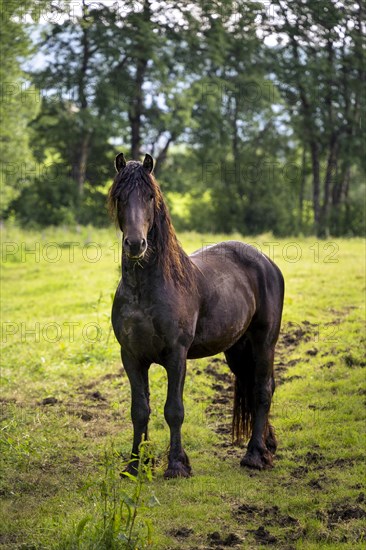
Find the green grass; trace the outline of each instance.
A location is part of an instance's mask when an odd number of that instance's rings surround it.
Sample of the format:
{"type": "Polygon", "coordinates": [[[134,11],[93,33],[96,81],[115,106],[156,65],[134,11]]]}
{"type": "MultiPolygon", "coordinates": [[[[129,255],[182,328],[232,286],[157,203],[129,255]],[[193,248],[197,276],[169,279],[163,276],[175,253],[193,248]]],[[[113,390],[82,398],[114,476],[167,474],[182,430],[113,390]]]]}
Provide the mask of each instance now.
{"type": "MultiPolygon", "coordinates": [[[[262,472],[243,471],[238,464],[245,450],[231,445],[229,433],[223,433],[231,422],[231,384],[221,357],[189,362],[185,391],[186,417],[183,428],[184,442],[195,476],[187,480],[162,480],[169,437],[163,414],[166,386],[165,370],[155,365],[151,370],[152,417],[150,435],[155,447],[156,465],[154,480],[143,487],[147,495],[155,495],[161,505],[141,510],[141,519],[152,520],[154,549],[202,549],[232,544],[234,548],[274,548],[362,548],[366,540],[364,481],[365,373],[364,293],[365,289],[364,242],[359,239],[318,242],[314,239],[275,239],[270,234],[248,239],[231,235],[259,245],[264,253],[274,252],[274,258],[284,273],[286,284],[283,330],[276,357],[277,386],[272,416],[280,444],[274,469],[262,472]],[[224,403],[216,403],[219,395],[228,397],[224,403]]],[[[1,392],[2,434],[0,548],[78,548],[74,535],[83,518],[90,517],[83,530],[90,532],[100,510],[100,487],[105,475],[105,456],[115,457],[114,449],[127,458],[130,451],[131,433],[129,384],[120,364],[119,349],[110,328],[110,309],[120,270],[118,237],[114,230],[81,229],[77,232],[51,228],[41,232],[27,232],[6,226],[2,231],[2,339],[1,392]]],[[[187,252],[230,237],[188,233],[179,236],[187,252]]],[[[123,481],[119,491],[132,491],[131,482],[123,481]]],[[[117,480],[120,458],[113,461],[117,480]]]]}

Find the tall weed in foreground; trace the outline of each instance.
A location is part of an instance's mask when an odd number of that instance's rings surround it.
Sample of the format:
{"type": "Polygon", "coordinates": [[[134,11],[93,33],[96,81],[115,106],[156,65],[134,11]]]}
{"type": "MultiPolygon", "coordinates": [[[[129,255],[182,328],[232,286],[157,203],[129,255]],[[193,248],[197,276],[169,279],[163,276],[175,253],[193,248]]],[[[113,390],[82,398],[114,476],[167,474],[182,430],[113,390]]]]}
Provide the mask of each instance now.
{"type": "Polygon", "coordinates": [[[151,547],[152,543],[152,521],[144,515],[150,508],[160,504],[158,500],[148,486],[153,477],[152,469],[153,455],[150,442],[144,441],[140,445],[140,460],[137,475],[125,474],[121,477],[121,464],[119,455],[112,448],[112,452],[105,452],[104,459],[104,474],[102,480],[88,485],[85,490],[91,495],[95,511],[94,515],[88,515],[81,519],[74,529],[71,537],[63,542],[58,548],[68,549],[113,550],[139,550],[151,547]]]}

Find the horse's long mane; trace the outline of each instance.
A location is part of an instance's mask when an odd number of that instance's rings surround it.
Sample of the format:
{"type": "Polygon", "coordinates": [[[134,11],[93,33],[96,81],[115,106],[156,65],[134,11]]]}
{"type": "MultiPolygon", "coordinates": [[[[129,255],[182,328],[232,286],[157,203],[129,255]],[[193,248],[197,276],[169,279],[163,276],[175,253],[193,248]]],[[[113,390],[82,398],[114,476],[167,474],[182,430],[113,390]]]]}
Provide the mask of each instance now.
{"type": "Polygon", "coordinates": [[[132,191],[137,188],[142,196],[154,196],[154,221],[148,236],[148,246],[154,254],[166,280],[172,281],[178,286],[186,290],[190,289],[195,282],[194,277],[194,265],[188,256],[183,250],[178,240],[173,227],[168,209],[158,184],[153,175],[146,170],[140,162],[134,161],[129,161],[123,170],[116,175],[108,194],[108,209],[112,218],[118,225],[118,201],[125,202],[132,191]]]}

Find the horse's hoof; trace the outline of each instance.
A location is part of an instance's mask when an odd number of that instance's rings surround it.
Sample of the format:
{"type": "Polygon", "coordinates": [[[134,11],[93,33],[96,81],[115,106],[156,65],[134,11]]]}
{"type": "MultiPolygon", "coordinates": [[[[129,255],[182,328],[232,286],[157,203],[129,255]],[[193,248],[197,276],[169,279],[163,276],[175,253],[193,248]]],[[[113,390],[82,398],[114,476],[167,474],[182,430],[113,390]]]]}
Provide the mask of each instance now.
{"type": "Polygon", "coordinates": [[[192,474],[191,467],[180,463],[178,463],[173,466],[169,467],[168,468],[164,474],[164,479],[169,479],[182,477],[183,478],[188,478],[192,476],[192,474]]]}
{"type": "Polygon", "coordinates": [[[267,469],[273,467],[273,462],[271,453],[268,450],[260,452],[258,451],[253,451],[247,452],[239,464],[243,467],[260,470],[267,469]]]}
{"type": "Polygon", "coordinates": [[[264,465],[260,457],[259,456],[251,455],[245,455],[241,461],[239,466],[246,467],[252,469],[262,470],[264,469],[264,465]]]}

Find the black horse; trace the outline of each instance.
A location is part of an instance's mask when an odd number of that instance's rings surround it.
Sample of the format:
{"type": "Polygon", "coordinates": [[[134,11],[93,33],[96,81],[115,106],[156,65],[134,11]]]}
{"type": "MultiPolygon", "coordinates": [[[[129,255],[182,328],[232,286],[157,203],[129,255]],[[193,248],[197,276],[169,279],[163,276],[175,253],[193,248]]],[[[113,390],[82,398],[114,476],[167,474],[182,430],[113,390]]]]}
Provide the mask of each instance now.
{"type": "Polygon", "coordinates": [[[168,478],[191,475],[191,467],[181,441],[181,427],[184,419],[183,392],[187,359],[206,357],[224,352],[229,366],[235,376],[235,391],[232,436],[239,442],[243,436],[250,438],[246,453],[241,462],[242,466],[259,469],[270,467],[277,445],[273,428],[268,420],[272,395],[275,388],[273,370],[274,352],[280,329],[284,292],[284,282],[281,272],[271,260],[251,246],[235,241],[226,242],[200,250],[188,257],[177,240],[160,188],[152,174],[153,158],[147,154],[143,163],[132,161],[126,162],[122,153],[116,157],[115,164],[117,174],[110,189],[108,199],[109,206],[123,234],[122,259],[122,277],[115,295],[112,311],[112,323],[116,337],[121,346],[122,361],[131,385],[132,402],[131,411],[134,433],[131,461],[128,468],[128,472],[136,472],[139,444],[147,432],[150,411],[148,373],[151,363],[158,363],[167,370],[168,388],[164,412],[170,431],[170,446],[168,467],[164,475],[168,478]]]}

